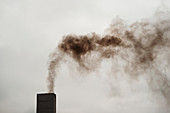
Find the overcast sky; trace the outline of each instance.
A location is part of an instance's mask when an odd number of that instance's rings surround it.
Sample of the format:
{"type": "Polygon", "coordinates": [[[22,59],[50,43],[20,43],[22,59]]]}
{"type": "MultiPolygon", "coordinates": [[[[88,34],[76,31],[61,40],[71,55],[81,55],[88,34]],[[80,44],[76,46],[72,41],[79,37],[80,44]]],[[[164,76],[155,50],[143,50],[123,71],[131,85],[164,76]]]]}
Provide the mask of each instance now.
{"type": "MultiPolygon", "coordinates": [[[[47,62],[49,53],[51,53],[65,34],[73,33],[78,34],[84,34],[94,32],[102,34],[114,18],[119,17],[130,23],[144,18],[148,18],[154,15],[155,11],[162,5],[166,5],[170,4],[170,1],[166,0],[165,1],[159,0],[0,0],[0,113],[36,113],[36,94],[42,92],[47,92],[46,81],[48,70],[47,72],[48,67],[47,62]]],[[[158,105],[152,96],[151,92],[149,92],[145,82],[142,78],[136,83],[134,87],[130,87],[126,80],[126,77],[117,79],[122,81],[120,82],[118,87],[122,89],[122,95],[118,96],[111,91],[109,86],[103,78],[94,75],[99,75],[104,76],[104,74],[99,72],[93,73],[88,78],[77,78],[73,75],[78,73],[74,70],[69,70],[69,66],[67,64],[63,64],[56,83],[55,93],[58,93],[59,97],[59,113],[168,113],[169,111],[162,106],[158,105]]],[[[109,73],[109,71],[103,66],[104,71],[109,73]]],[[[116,83],[117,83],[117,80],[112,80],[116,83]]],[[[109,66],[107,63],[104,65],[109,66]]]]}

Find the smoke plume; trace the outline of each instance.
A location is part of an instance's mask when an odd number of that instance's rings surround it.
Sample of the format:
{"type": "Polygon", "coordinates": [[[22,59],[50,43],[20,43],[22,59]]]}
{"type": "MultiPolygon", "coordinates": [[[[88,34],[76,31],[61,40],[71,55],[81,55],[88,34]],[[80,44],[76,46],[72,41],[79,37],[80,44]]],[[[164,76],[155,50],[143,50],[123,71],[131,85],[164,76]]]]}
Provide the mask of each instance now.
{"type": "Polygon", "coordinates": [[[147,74],[147,82],[150,89],[154,92],[156,92],[163,96],[167,101],[168,104],[170,104],[170,77],[168,71],[170,67],[170,23],[169,12],[162,12],[160,11],[155,13],[154,17],[149,19],[144,19],[129,25],[121,19],[119,18],[114,19],[110,27],[106,29],[104,35],[99,35],[95,33],[91,33],[86,35],[78,35],[72,34],[63,36],[62,41],[58,45],[54,52],[50,54],[50,60],[48,70],[49,70],[48,81],[48,91],[53,93],[54,89],[54,81],[57,74],[57,71],[60,66],[60,63],[63,62],[63,59],[66,55],[70,57],[79,64],[79,68],[86,71],[94,71],[98,66],[104,59],[108,59],[112,62],[115,56],[120,58],[118,59],[127,63],[122,67],[127,76],[129,76],[133,79],[138,78],[138,76],[142,76],[143,74],[147,74]],[[90,61],[90,57],[94,57],[95,61],[91,60],[90,61]]]}

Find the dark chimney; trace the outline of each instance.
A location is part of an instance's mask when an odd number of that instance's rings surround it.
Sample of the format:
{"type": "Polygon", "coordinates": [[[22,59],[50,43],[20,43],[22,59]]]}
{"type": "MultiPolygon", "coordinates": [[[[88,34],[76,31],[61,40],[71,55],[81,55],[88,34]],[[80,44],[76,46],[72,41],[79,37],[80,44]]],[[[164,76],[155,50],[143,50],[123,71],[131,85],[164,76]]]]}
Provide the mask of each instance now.
{"type": "Polygon", "coordinates": [[[56,94],[52,93],[45,93],[41,94],[37,94],[37,113],[56,113],[56,94]]]}

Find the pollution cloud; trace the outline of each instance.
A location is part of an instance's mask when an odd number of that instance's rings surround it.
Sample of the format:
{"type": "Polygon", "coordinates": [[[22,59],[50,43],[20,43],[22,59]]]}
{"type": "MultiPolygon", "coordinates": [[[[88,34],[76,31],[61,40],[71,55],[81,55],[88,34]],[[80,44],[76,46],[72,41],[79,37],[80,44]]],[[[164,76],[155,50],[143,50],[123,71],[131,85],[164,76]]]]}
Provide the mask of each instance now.
{"type": "MultiPolygon", "coordinates": [[[[57,46],[55,50],[50,54],[49,58],[50,58],[48,70],[49,70],[48,79],[48,92],[54,92],[54,82],[57,75],[58,69],[60,67],[60,63],[64,62],[63,57],[67,56],[71,57],[74,61],[78,63],[80,68],[85,71],[91,72],[95,70],[104,59],[109,59],[112,63],[114,60],[114,56],[118,57],[120,61],[126,62],[122,68],[128,77],[129,75],[132,80],[144,74],[148,75],[147,76],[147,82],[149,87],[154,93],[158,93],[164,97],[168,104],[170,104],[170,73],[168,73],[170,68],[170,16],[169,12],[158,11],[152,18],[143,19],[131,24],[127,24],[126,22],[119,18],[114,19],[109,28],[106,29],[104,35],[94,33],[90,33],[86,35],[79,35],[71,34],[63,36],[62,40],[57,46]],[[94,57],[95,61],[91,60],[90,61],[90,57],[94,57]]],[[[120,64],[113,64],[115,67],[120,64]]],[[[115,76],[114,71],[112,76],[115,76]]]]}

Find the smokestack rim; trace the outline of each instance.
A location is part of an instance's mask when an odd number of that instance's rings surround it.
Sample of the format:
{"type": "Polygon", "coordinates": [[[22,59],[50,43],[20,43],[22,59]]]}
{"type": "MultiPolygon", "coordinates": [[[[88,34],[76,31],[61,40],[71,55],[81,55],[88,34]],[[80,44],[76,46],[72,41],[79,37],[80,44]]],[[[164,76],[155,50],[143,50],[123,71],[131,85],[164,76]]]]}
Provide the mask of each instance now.
{"type": "Polygon", "coordinates": [[[57,95],[54,93],[37,93],[37,95],[57,95]]]}

